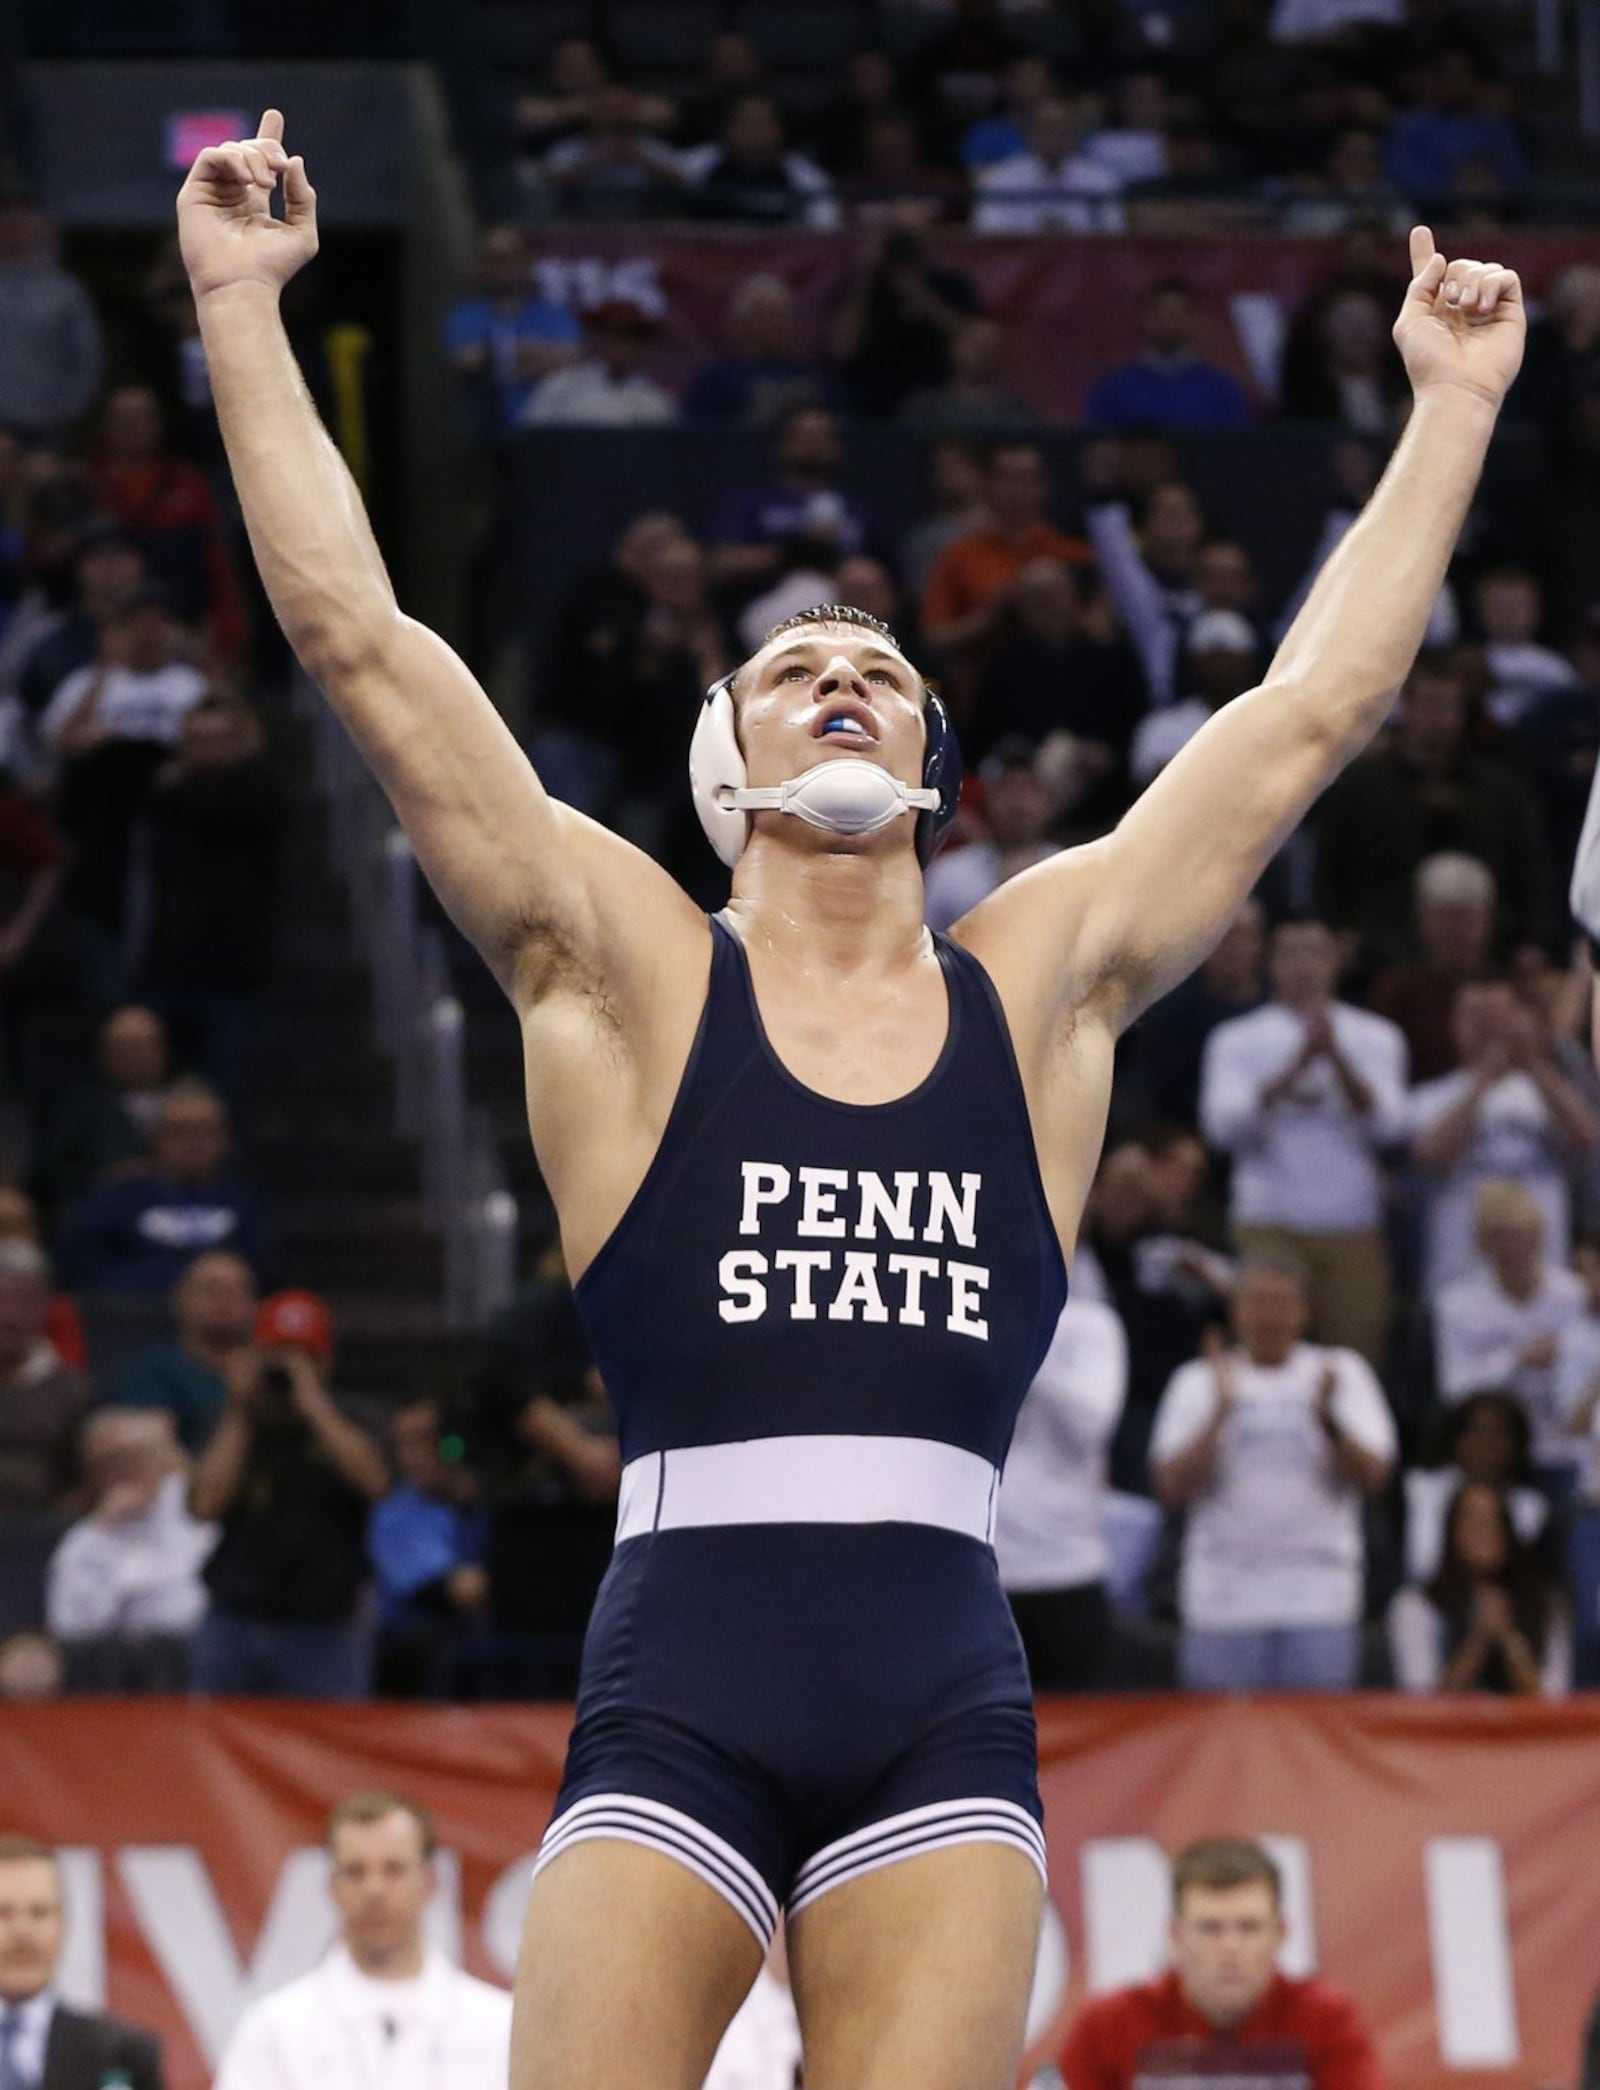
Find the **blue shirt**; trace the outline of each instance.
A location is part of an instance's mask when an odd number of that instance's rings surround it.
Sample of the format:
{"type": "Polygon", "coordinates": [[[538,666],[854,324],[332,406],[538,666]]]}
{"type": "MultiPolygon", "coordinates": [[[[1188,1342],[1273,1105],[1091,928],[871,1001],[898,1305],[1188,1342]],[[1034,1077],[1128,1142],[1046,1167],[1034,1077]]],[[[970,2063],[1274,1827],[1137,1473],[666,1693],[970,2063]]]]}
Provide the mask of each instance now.
{"type": "Polygon", "coordinates": [[[458,1567],[483,1563],[488,1522],[481,1511],[456,1506],[427,1495],[409,1483],[399,1484],[371,1512],[368,1527],[369,1552],[375,1574],[382,1622],[391,1625],[406,1617],[419,1593],[440,1582],[458,1567]]]}
{"type": "Polygon", "coordinates": [[[58,1246],[59,1275],[67,1288],[156,1295],[168,1292],[197,1254],[221,1248],[242,1257],[260,1277],[269,1258],[266,1208],[258,1192],[239,1178],[225,1173],[203,1188],[180,1185],[150,1173],[100,1185],[69,1211],[63,1223],[58,1246]]]}
{"type": "Polygon", "coordinates": [[[494,433],[516,425],[539,380],[518,375],[517,352],[527,342],[574,347],[582,341],[581,323],[569,309],[533,292],[512,309],[482,295],[458,304],[448,312],[444,326],[445,347],[452,357],[469,348],[484,348],[488,357],[487,380],[492,392],[494,433]]]}
{"type": "Polygon", "coordinates": [[[732,357],[711,362],[695,374],[683,398],[685,418],[740,423],[750,426],[771,427],[798,406],[835,404],[838,388],[823,366],[810,358],[773,356],[760,358],[732,357]]]}
{"type": "Polygon", "coordinates": [[[1198,357],[1167,363],[1141,357],[1109,373],[1096,384],[1083,417],[1089,426],[1109,428],[1152,427],[1203,429],[1240,427],[1250,421],[1250,408],[1241,387],[1226,372],[1198,357]]]}
{"type": "Polygon", "coordinates": [[[1529,171],[1521,143],[1513,126],[1504,117],[1422,108],[1392,120],[1383,139],[1383,164],[1389,180],[1413,199],[1431,199],[1447,196],[1454,190],[1464,168],[1477,161],[1486,164],[1508,187],[1519,188],[1526,184],[1529,171]]]}
{"type": "Polygon", "coordinates": [[[748,545],[777,544],[794,537],[832,533],[843,557],[862,551],[867,535],[863,514],[855,502],[837,489],[803,489],[774,485],[739,489],[729,494],[720,507],[712,533],[715,543],[748,545]]]}

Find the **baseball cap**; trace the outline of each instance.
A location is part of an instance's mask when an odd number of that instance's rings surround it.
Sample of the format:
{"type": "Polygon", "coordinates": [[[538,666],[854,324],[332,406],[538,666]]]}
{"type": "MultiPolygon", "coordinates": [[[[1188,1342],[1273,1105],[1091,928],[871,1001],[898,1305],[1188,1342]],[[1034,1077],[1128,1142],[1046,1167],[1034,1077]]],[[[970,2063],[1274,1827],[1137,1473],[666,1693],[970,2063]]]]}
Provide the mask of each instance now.
{"type": "Polygon", "coordinates": [[[1237,612],[1224,609],[1203,612],[1188,629],[1187,644],[1189,653],[1220,652],[1254,654],[1258,648],[1256,635],[1248,620],[1237,612]]]}
{"type": "Polygon", "coordinates": [[[318,1295],[306,1290],[286,1290],[270,1294],[259,1306],[254,1331],[255,1342],[262,1347],[292,1347],[304,1349],[326,1362],[333,1356],[336,1338],[333,1317],[325,1302],[318,1295]]]}

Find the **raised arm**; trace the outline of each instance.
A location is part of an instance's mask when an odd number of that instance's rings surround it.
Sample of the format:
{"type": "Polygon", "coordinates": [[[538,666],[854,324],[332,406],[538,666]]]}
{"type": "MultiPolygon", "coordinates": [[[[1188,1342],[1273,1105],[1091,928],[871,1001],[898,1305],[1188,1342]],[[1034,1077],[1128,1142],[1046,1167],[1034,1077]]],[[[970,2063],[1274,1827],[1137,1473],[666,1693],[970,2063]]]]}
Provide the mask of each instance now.
{"type": "Polygon", "coordinates": [[[1414,274],[1394,330],[1416,395],[1409,425],[1368,507],[1324,566],[1261,684],[1217,713],[1150,786],[1110,837],[1045,864],[1002,887],[972,916],[971,944],[1010,971],[1012,953],[1057,953],[1054,975],[1041,986],[1061,1011],[1093,1007],[1118,1029],[1189,973],[1212,947],[1274,853],[1326,786],[1378,730],[1414,658],[1473,494],[1501,401],[1520,364],[1525,330],[1520,287],[1513,271],[1471,261],[1446,262],[1423,227],[1411,239],[1414,274]]]}
{"type": "Polygon", "coordinates": [[[674,925],[699,920],[685,897],[645,856],[548,797],[489,698],[447,645],[401,611],[350,474],[317,416],[288,344],[277,306],[283,285],[317,250],[315,197],[302,161],[285,152],[281,114],[267,111],[257,139],[208,149],[198,157],[178,198],[180,242],[194,292],[223,438],[253,548],[270,601],[297,657],[330,700],[386,792],[442,902],[516,1001],[537,1000],[541,981],[560,971],[554,955],[591,972],[607,955],[607,937],[672,936],[674,925]],[[270,201],[281,178],[285,215],[274,219],[270,201]]]}

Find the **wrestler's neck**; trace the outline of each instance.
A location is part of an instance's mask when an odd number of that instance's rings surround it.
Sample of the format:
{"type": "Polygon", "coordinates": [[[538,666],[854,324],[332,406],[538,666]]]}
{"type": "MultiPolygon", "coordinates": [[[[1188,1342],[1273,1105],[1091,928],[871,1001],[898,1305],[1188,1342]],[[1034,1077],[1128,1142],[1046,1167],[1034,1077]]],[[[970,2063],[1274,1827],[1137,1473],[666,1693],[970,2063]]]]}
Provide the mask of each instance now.
{"type": "Polygon", "coordinates": [[[923,921],[924,896],[922,873],[911,848],[875,838],[868,845],[841,846],[832,838],[794,840],[757,832],[736,869],[729,911],[748,950],[804,973],[847,976],[869,968],[877,972],[925,960],[932,948],[923,921]]]}

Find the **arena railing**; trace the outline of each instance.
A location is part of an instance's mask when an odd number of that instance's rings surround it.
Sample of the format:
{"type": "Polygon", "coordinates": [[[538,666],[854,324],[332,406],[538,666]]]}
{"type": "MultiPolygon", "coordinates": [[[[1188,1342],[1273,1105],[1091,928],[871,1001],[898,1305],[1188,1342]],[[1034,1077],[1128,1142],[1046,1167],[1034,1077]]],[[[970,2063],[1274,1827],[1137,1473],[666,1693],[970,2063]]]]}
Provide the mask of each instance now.
{"type": "Polygon", "coordinates": [[[292,702],[310,729],[314,780],[329,809],[332,863],[349,899],[354,942],[373,979],[373,1042],[395,1067],[395,1129],[419,1147],[423,1219],[440,1237],[443,1260],[442,1317],[451,1328],[478,1327],[508,1301],[515,1284],[518,1207],[505,1183],[488,1120],[468,1097],[464,1053],[464,1011],[452,992],[443,936],[423,918],[421,885],[414,856],[381,791],[336,716],[304,677],[295,677],[292,702]]]}

